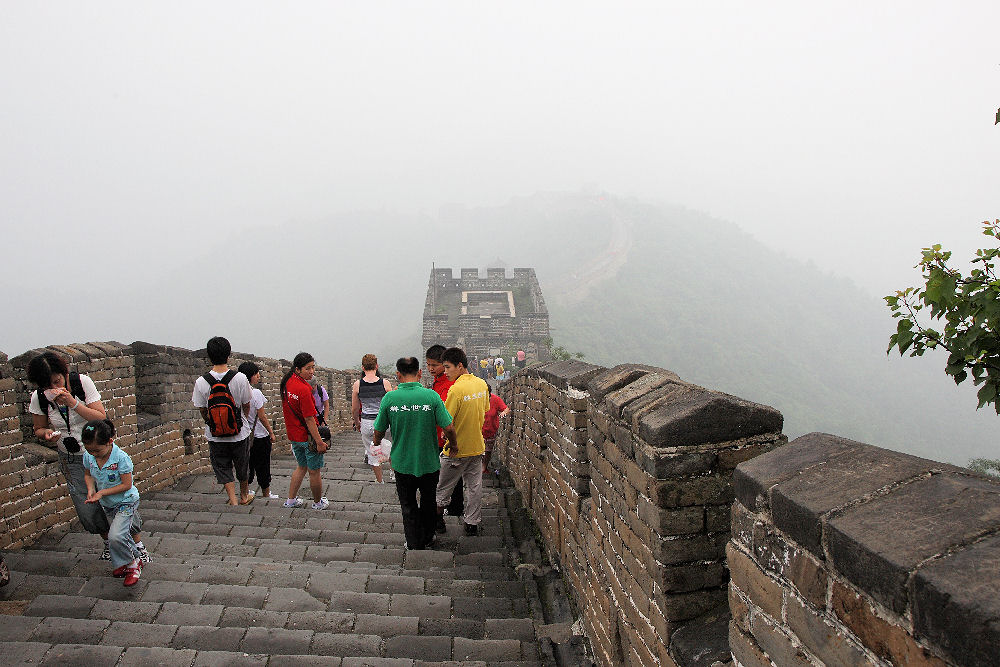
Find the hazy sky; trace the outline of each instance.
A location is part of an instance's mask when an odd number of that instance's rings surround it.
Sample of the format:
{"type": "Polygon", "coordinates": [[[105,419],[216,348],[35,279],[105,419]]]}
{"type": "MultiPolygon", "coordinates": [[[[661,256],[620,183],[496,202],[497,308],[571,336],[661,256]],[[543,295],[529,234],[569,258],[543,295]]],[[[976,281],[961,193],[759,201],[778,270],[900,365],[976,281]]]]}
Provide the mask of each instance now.
{"type": "MultiPolygon", "coordinates": [[[[855,281],[876,297],[911,281],[920,246],[939,241],[964,256],[980,243],[979,222],[1000,216],[1000,128],[992,124],[1000,99],[1000,59],[996,41],[1000,2],[703,3],[557,2],[241,2],[152,3],[5,2],[0,5],[0,215],[3,227],[4,275],[0,304],[23,332],[32,318],[14,297],[55,267],[47,258],[69,257],[68,276],[52,275],[53,294],[71,295],[113,280],[141,281],[158,263],[175,263],[250,227],[275,227],[353,210],[423,211],[433,215],[445,204],[489,205],[538,191],[590,188],[696,208],[734,222],[770,245],[855,281]],[[97,284],[78,277],[88,268],[98,272],[97,284]]],[[[303,261],[332,261],[331,249],[303,246],[303,261]]],[[[389,248],[396,230],[375,230],[389,248]]],[[[11,336],[2,334],[0,349],[11,353],[11,336]]],[[[55,316],[57,298],[45,308],[55,316]]]]}

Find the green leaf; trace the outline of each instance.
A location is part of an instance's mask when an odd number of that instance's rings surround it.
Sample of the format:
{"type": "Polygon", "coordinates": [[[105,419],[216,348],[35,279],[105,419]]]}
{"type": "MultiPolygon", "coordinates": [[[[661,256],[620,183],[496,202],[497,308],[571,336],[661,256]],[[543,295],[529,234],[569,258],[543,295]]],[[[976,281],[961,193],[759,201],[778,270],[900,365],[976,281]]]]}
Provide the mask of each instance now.
{"type": "Polygon", "coordinates": [[[986,383],[979,391],[977,394],[979,401],[978,409],[989,403],[995,401],[997,394],[997,387],[995,383],[991,381],[986,383]]]}

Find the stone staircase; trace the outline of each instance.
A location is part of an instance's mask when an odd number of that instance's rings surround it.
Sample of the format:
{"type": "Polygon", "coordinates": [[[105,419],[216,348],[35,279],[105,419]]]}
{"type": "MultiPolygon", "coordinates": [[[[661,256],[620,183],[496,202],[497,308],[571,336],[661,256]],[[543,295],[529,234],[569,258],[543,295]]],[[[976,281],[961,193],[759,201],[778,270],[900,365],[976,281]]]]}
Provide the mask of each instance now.
{"type": "MultiPolygon", "coordinates": [[[[491,476],[484,483],[484,518],[479,537],[466,537],[457,518],[447,518],[448,530],[434,550],[406,551],[394,484],[378,485],[362,460],[357,433],[335,433],[323,474],[329,510],[284,509],[282,501],[258,498],[247,507],[226,507],[221,489],[211,474],[186,478],[171,489],[142,495],[143,539],[153,558],[136,586],[128,589],[110,575],[109,563],[97,561],[100,539],[81,531],[49,536],[25,550],[6,553],[12,582],[0,592],[0,660],[3,664],[186,665],[236,665],[424,666],[453,664],[528,667],[542,665],[535,629],[543,621],[535,580],[517,577],[518,550],[512,535],[503,492],[491,476]]],[[[273,491],[284,496],[295,461],[279,457],[272,460],[273,491]]],[[[299,497],[309,495],[306,481],[299,497]]]]}

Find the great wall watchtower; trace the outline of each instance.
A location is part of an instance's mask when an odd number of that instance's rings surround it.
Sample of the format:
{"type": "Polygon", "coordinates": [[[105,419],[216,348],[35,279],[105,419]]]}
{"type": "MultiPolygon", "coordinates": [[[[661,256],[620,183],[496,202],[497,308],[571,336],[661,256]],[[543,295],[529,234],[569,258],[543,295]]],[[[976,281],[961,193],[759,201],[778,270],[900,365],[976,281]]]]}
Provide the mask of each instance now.
{"type": "Polygon", "coordinates": [[[529,359],[546,360],[547,350],[544,342],[549,336],[548,312],[534,269],[530,268],[514,268],[509,278],[504,268],[488,268],[483,278],[477,268],[461,268],[459,277],[455,277],[451,268],[431,268],[423,317],[422,344],[424,348],[436,343],[461,346],[472,357],[489,355],[491,350],[513,346],[526,351],[529,359]]]}

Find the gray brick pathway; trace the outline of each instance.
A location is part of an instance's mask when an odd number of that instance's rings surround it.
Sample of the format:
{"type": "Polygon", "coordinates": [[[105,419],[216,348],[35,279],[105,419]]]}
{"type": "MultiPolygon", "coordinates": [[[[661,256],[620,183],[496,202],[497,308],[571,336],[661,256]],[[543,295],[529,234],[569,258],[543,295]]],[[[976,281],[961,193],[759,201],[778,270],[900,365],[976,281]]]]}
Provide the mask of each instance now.
{"type": "MultiPolygon", "coordinates": [[[[329,510],[285,509],[281,500],[258,498],[248,507],[228,507],[213,476],[191,476],[170,489],[142,495],[144,541],[153,556],[138,585],[126,590],[104,562],[97,562],[100,540],[81,532],[46,536],[30,549],[7,553],[12,585],[0,590],[0,600],[23,600],[24,604],[3,606],[24,615],[0,618],[0,642],[5,664],[238,665],[413,667],[453,665],[525,667],[540,665],[528,588],[515,576],[511,554],[516,555],[500,493],[492,479],[485,480],[484,521],[478,537],[466,537],[457,518],[448,518],[448,534],[438,537],[436,550],[407,551],[394,486],[375,484],[371,471],[361,463],[357,433],[336,433],[323,473],[329,510]]],[[[294,461],[274,458],[272,489],[285,492],[294,461]]]]}

